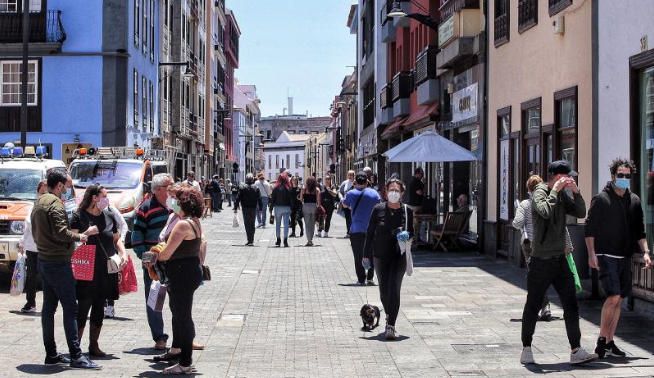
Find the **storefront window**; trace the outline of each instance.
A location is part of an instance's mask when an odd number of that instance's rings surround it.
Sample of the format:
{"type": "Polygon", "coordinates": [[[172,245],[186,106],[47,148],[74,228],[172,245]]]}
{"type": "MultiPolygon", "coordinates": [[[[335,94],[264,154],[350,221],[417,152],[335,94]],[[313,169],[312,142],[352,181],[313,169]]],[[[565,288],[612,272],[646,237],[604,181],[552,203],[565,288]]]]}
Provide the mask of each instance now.
{"type": "Polygon", "coordinates": [[[641,150],[640,155],[641,166],[640,166],[643,203],[646,204],[645,218],[646,228],[646,233],[651,244],[652,242],[652,235],[654,235],[654,66],[642,71],[639,78],[640,86],[640,115],[639,113],[641,136],[641,150]]]}
{"type": "Polygon", "coordinates": [[[555,124],[557,135],[558,146],[556,159],[562,159],[569,162],[573,169],[577,169],[577,87],[573,87],[554,94],[555,106],[555,124]]]}

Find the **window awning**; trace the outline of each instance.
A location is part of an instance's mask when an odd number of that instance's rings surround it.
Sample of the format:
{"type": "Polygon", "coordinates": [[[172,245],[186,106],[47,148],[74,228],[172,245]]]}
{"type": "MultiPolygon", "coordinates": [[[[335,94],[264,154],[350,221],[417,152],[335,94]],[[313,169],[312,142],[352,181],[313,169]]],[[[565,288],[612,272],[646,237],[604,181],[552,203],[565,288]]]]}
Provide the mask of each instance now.
{"type": "Polygon", "coordinates": [[[430,121],[430,118],[438,115],[439,103],[432,103],[434,104],[421,105],[408,116],[403,118],[400,118],[391,124],[382,132],[381,137],[385,140],[400,134],[405,131],[411,131],[422,127],[425,123],[430,121]]]}
{"type": "Polygon", "coordinates": [[[399,118],[389,125],[386,128],[382,133],[381,138],[385,140],[400,134],[400,128],[404,122],[404,120],[408,118],[409,117],[401,117],[403,118],[399,118]]]}

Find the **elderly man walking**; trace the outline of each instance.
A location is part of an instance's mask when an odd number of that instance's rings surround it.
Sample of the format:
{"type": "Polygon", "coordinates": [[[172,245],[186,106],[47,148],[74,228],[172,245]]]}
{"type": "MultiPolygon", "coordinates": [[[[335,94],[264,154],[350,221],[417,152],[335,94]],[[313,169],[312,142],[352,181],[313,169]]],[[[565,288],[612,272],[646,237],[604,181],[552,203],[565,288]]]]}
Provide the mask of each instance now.
{"type": "MultiPolygon", "coordinates": [[[[167,205],[168,193],[168,187],[174,183],[170,175],[161,173],[154,176],[152,182],[152,196],[141,203],[136,212],[133,231],[131,237],[133,249],[138,258],[142,258],[143,254],[159,242],[159,235],[165,226],[169,216],[170,211],[167,205]]],[[[158,350],[162,350],[166,349],[168,335],[164,333],[164,326],[162,313],[155,311],[146,305],[147,317],[152,337],[155,342],[154,349],[158,350]]],[[[145,294],[146,303],[149,294],[152,281],[147,270],[144,266],[143,271],[145,294]]]]}

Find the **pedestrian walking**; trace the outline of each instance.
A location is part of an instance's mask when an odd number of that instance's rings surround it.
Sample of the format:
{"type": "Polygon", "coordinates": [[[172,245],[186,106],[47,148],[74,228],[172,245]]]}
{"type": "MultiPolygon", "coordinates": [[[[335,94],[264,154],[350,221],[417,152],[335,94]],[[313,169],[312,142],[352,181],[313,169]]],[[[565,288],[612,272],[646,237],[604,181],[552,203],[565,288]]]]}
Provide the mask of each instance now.
{"type": "Polygon", "coordinates": [[[531,346],[539,311],[541,310],[544,296],[549,286],[553,285],[560,299],[563,308],[566,330],[571,349],[570,364],[579,364],[598,359],[597,355],[586,352],[580,345],[581,335],[579,324],[579,313],[574,279],[565,257],[566,241],[566,216],[570,215],[579,218],[584,218],[586,214],[585,202],[572,176],[578,175],[571,168],[567,161],[559,160],[548,164],[548,183],[537,184],[532,197],[533,227],[534,231],[527,283],[527,298],[522,315],[522,336],[523,350],[519,361],[524,364],[533,364],[534,360],[531,346]]]}
{"type": "Polygon", "coordinates": [[[338,200],[338,193],[332,182],[332,178],[329,174],[324,179],[323,188],[321,192],[321,199],[322,205],[325,211],[325,215],[321,219],[319,227],[319,236],[322,237],[329,238],[329,229],[330,231],[332,217],[338,200]]]}
{"type": "Polygon", "coordinates": [[[172,315],[173,338],[180,349],[179,363],[164,369],[162,374],[188,374],[192,372],[193,341],[195,337],[195,329],[192,316],[194,294],[202,280],[202,274],[200,262],[200,249],[202,234],[202,229],[199,218],[203,215],[204,200],[201,193],[193,188],[183,188],[178,191],[174,205],[180,218],[172,229],[165,247],[158,253],[148,252],[146,265],[152,265],[158,261],[165,262],[165,271],[168,282],[169,305],[172,315]]]}
{"type": "Polygon", "coordinates": [[[236,181],[231,182],[231,192],[225,192],[225,196],[228,197],[232,204],[235,201],[238,194],[238,190],[240,186],[239,182],[235,180],[236,181]]]}
{"type": "MultiPolygon", "coordinates": [[[[170,212],[170,208],[166,206],[168,199],[168,187],[174,183],[168,174],[158,174],[153,177],[152,184],[152,196],[141,203],[136,212],[131,240],[134,251],[139,259],[142,259],[145,252],[158,243],[160,234],[167,222],[170,212]]],[[[167,345],[168,335],[164,333],[164,325],[162,313],[153,310],[146,304],[146,308],[148,323],[151,331],[151,335],[155,343],[154,350],[165,350],[167,345]]],[[[143,265],[143,274],[146,303],[148,298],[152,281],[148,272],[147,268],[143,265]]],[[[188,185],[192,188],[192,184],[187,183],[183,183],[182,186],[188,185]]]]}
{"type": "Polygon", "coordinates": [[[640,198],[630,190],[631,179],[636,172],[635,164],[631,161],[618,158],[613,161],[610,167],[611,179],[600,193],[593,197],[586,221],[585,238],[590,268],[599,269],[599,277],[607,297],[601,311],[600,333],[597,342],[595,352],[601,358],[608,356],[624,357],[627,355],[614,343],[614,337],[620,317],[622,300],[632,293],[632,256],[640,251],[647,269],[652,267],[645,231],[642,208],[640,198]]]}
{"type": "MultiPolygon", "coordinates": [[[[36,311],[36,295],[38,279],[37,263],[38,259],[38,250],[33,238],[31,226],[31,219],[32,207],[29,211],[25,219],[25,226],[23,235],[18,245],[20,253],[26,253],[26,268],[25,289],[26,302],[20,311],[22,313],[32,313],[36,311]]],[[[37,186],[37,199],[47,192],[47,182],[43,179],[37,186]]]]}
{"type": "Polygon", "coordinates": [[[262,207],[262,197],[257,186],[256,186],[253,174],[249,173],[246,176],[245,183],[241,185],[237,196],[235,200],[234,209],[234,213],[236,215],[240,204],[242,208],[243,217],[243,221],[246,232],[247,239],[246,246],[254,246],[255,222],[257,209],[262,207]]]}
{"type": "Polygon", "coordinates": [[[118,299],[118,273],[108,273],[107,262],[111,256],[118,254],[121,260],[121,267],[127,262],[127,257],[121,237],[120,230],[120,225],[114,218],[121,215],[110,210],[106,189],[100,185],[90,185],[86,190],[83,198],[77,210],[73,215],[70,224],[73,232],[84,232],[93,226],[97,227],[99,234],[89,237],[87,244],[96,246],[94,272],[92,281],[86,281],[76,280],[76,291],[78,303],[77,325],[80,344],[90,312],[89,343],[89,355],[95,357],[103,357],[107,355],[99,348],[99,338],[103,324],[105,301],[118,299]]]}
{"type": "Polygon", "coordinates": [[[300,192],[302,188],[299,185],[299,179],[296,175],[291,178],[293,204],[291,207],[291,221],[290,219],[291,234],[288,236],[293,238],[296,237],[296,225],[299,226],[300,232],[299,238],[304,236],[303,216],[302,211],[302,203],[300,200],[300,192]]]}
{"type": "Polygon", "coordinates": [[[275,223],[276,229],[276,242],[275,244],[278,248],[281,244],[281,227],[284,226],[284,247],[288,247],[289,222],[291,207],[293,204],[293,192],[291,188],[290,180],[286,173],[281,173],[278,178],[274,188],[273,188],[270,200],[269,208],[274,210],[275,223]]]}
{"type": "Polygon", "coordinates": [[[344,213],[346,222],[346,233],[345,238],[349,237],[349,232],[351,225],[352,221],[351,214],[351,209],[347,208],[342,205],[346,195],[350,190],[354,188],[355,171],[351,170],[347,172],[347,179],[343,181],[339,187],[339,197],[340,201],[339,205],[343,208],[344,213]]]}
{"type": "MultiPolygon", "coordinates": [[[[232,198],[231,194],[232,190],[232,183],[230,179],[226,179],[225,182],[225,191],[223,197],[225,197],[228,202],[228,207],[232,207],[232,198]]],[[[223,199],[221,196],[221,201],[222,203],[223,199]]]]}
{"type": "Polygon", "coordinates": [[[272,188],[265,178],[264,173],[259,173],[256,184],[255,184],[259,191],[261,199],[261,206],[257,207],[257,211],[256,216],[258,225],[256,227],[265,228],[266,226],[266,216],[268,205],[270,201],[270,197],[272,192],[272,188]]]}
{"type": "MultiPolygon", "coordinates": [[[[533,235],[532,200],[533,193],[537,185],[543,182],[542,178],[537,175],[531,175],[527,181],[526,185],[528,193],[528,198],[518,204],[512,226],[521,232],[521,248],[527,267],[529,271],[529,263],[531,255],[533,235]]],[[[546,292],[539,312],[539,320],[547,321],[551,320],[551,314],[549,300],[546,292]]]]}
{"type": "Polygon", "coordinates": [[[374,206],[380,202],[381,198],[377,192],[368,188],[368,180],[367,176],[364,172],[360,172],[355,175],[354,189],[348,192],[343,202],[344,206],[351,209],[352,215],[352,224],[350,228],[350,241],[353,253],[355,270],[357,277],[357,283],[360,285],[365,285],[367,280],[368,285],[374,285],[374,261],[367,273],[362,264],[362,260],[364,256],[364,251],[366,235],[370,219],[374,206]]]}
{"type": "Polygon", "coordinates": [[[313,246],[313,240],[316,223],[316,217],[317,207],[321,206],[321,200],[320,191],[318,187],[317,180],[313,177],[309,177],[306,181],[304,188],[300,191],[300,199],[303,204],[302,209],[303,216],[305,221],[307,241],[306,246],[313,246]]]}
{"type": "Polygon", "coordinates": [[[51,170],[47,175],[47,181],[48,193],[42,195],[36,202],[32,211],[31,218],[33,236],[38,250],[38,268],[42,279],[43,293],[43,306],[41,316],[43,339],[46,353],[45,364],[49,365],[63,363],[68,363],[75,368],[96,369],[100,367],[83,355],[79,345],[77,322],[77,303],[74,279],[71,264],[71,258],[76,242],[86,242],[88,237],[98,233],[98,227],[91,227],[81,234],[69,230],[67,215],[61,198],[67,181],[67,175],[59,170],[51,170]],[[63,309],[63,320],[70,358],[64,356],[58,353],[54,333],[54,314],[60,301],[63,309]]]}
{"type": "Polygon", "coordinates": [[[407,268],[407,261],[405,253],[400,248],[398,242],[403,242],[410,239],[413,235],[412,211],[400,202],[405,190],[404,184],[399,179],[391,179],[385,185],[388,201],[380,203],[374,206],[366,234],[365,248],[363,266],[373,266],[378,278],[380,296],[386,316],[385,339],[394,341],[398,336],[395,326],[400,306],[400,297],[402,281],[407,268]],[[371,258],[375,263],[370,263],[371,258]]]}
{"type": "Polygon", "coordinates": [[[220,212],[220,204],[222,201],[222,197],[219,182],[219,175],[214,175],[211,182],[208,185],[209,191],[212,201],[212,212],[220,212]]]}

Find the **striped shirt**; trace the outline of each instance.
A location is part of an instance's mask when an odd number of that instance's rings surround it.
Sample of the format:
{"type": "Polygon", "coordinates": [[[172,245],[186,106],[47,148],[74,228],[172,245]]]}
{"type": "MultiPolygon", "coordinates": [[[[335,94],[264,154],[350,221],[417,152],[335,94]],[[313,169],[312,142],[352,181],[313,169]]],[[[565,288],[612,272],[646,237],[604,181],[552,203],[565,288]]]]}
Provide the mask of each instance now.
{"type": "MultiPolygon", "coordinates": [[[[533,230],[532,205],[532,199],[526,199],[519,203],[512,224],[514,228],[522,231],[521,241],[527,240],[532,241],[534,233],[533,230]]],[[[568,230],[566,226],[565,232],[566,244],[566,248],[568,252],[575,250],[568,230]]]]}
{"type": "Polygon", "coordinates": [[[141,258],[143,253],[147,251],[159,242],[159,237],[161,232],[167,223],[170,212],[168,208],[158,202],[153,195],[150,199],[143,201],[136,211],[136,218],[135,216],[133,231],[131,235],[131,239],[133,248],[138,257],[141,258]]]}

